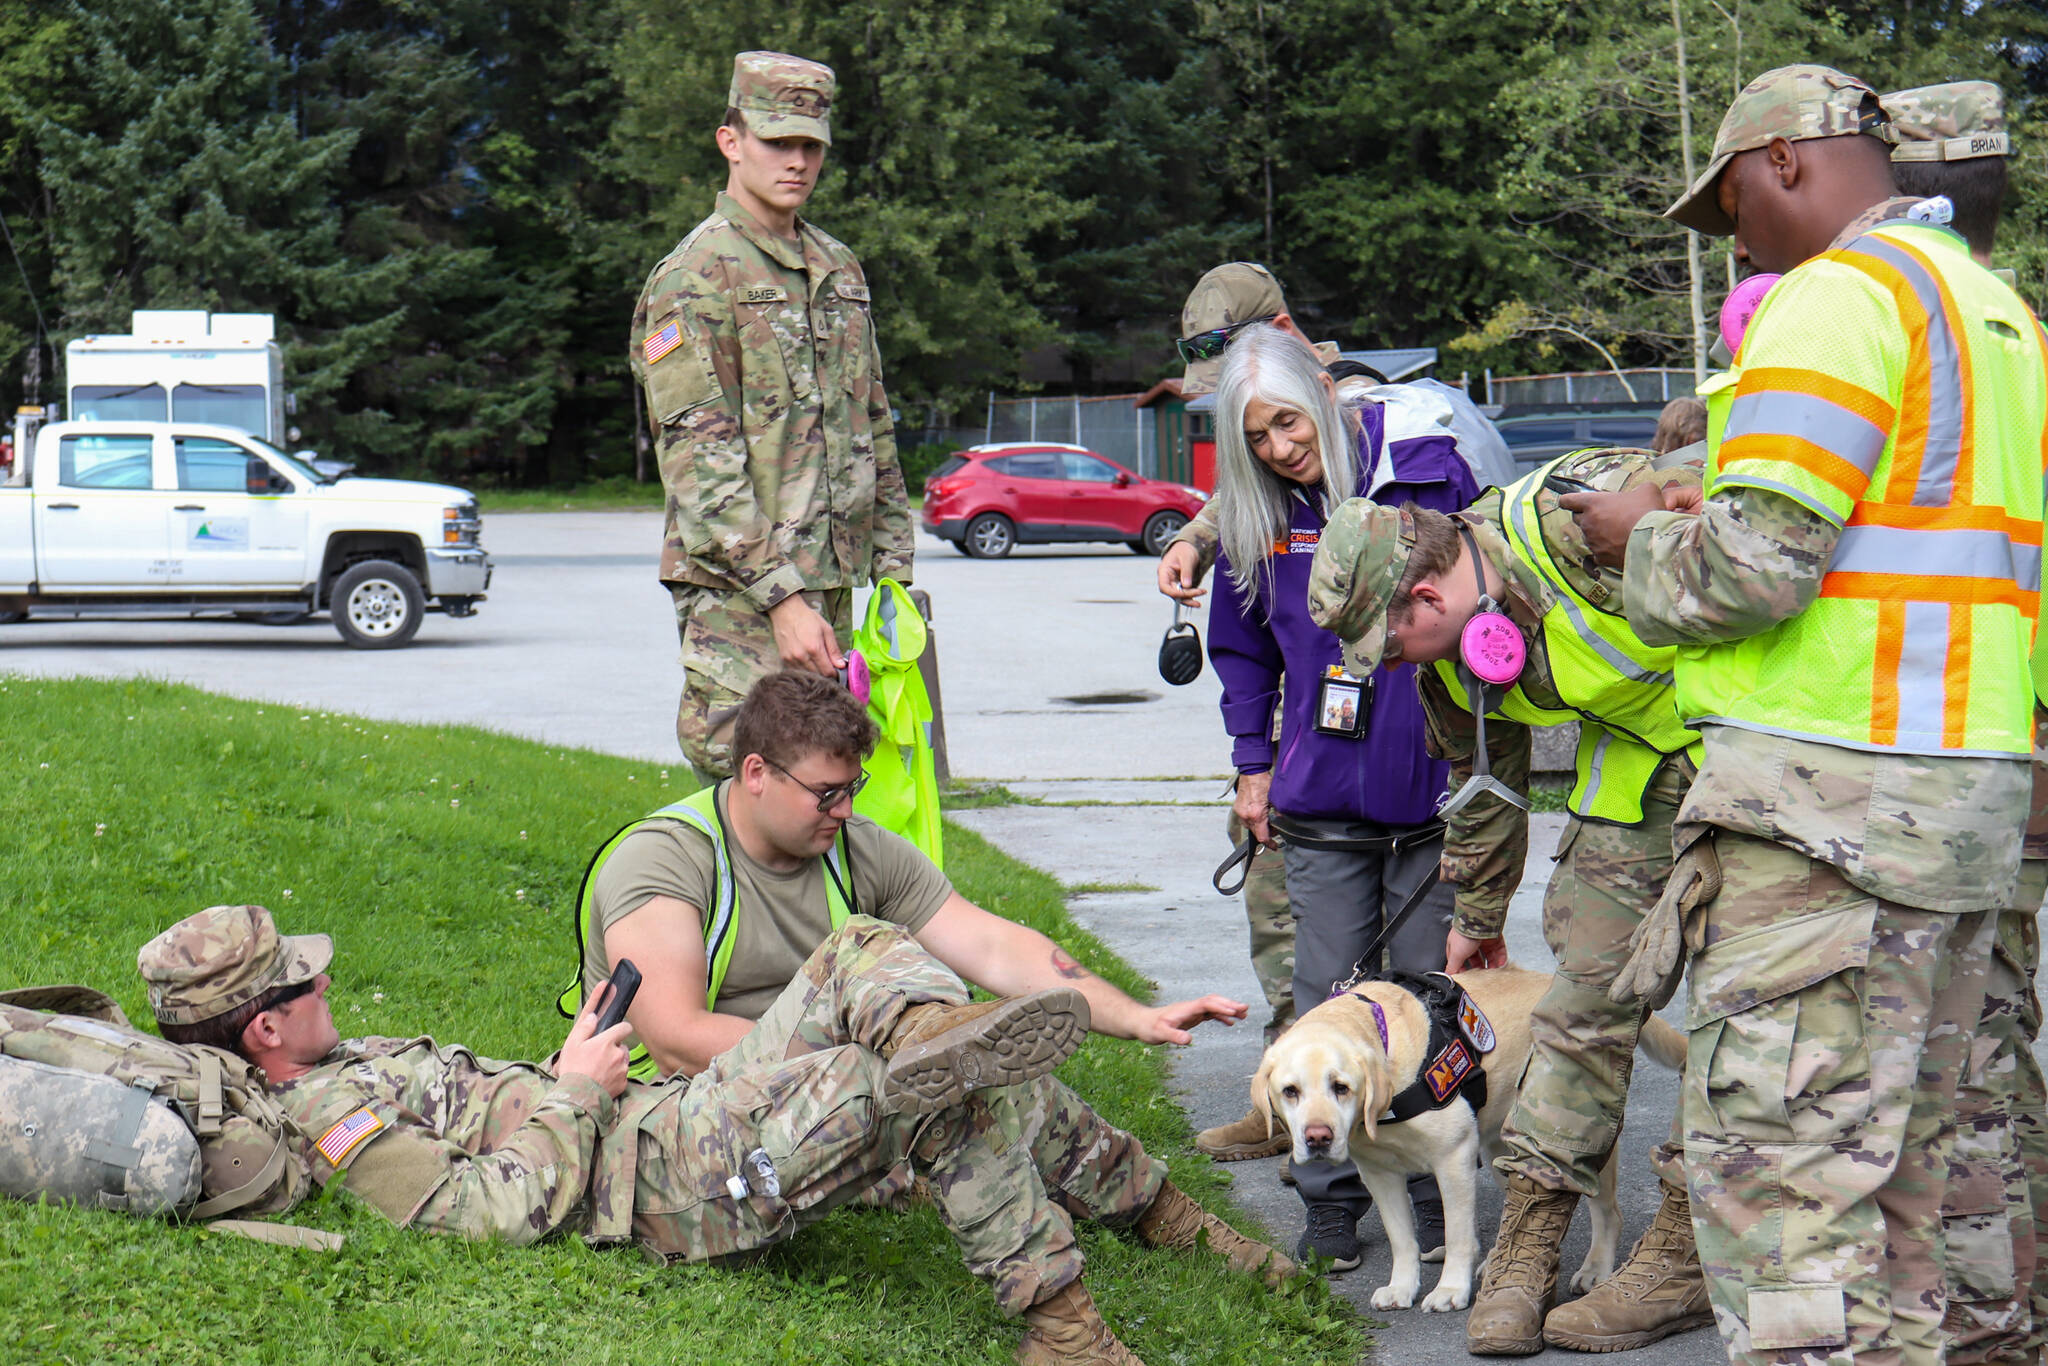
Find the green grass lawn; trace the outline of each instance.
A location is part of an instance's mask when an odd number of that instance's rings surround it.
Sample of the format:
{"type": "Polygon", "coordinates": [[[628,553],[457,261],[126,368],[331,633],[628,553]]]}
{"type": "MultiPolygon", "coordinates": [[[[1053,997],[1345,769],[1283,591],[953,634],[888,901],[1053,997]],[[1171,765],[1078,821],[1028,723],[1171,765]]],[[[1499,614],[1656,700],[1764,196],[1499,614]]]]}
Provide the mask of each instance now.
{"type": "MultiPolygon", "coordinates": [[[[544,1057],[564,1033],[551,1001],[573,965],[568,905],[591,850],[624,821],[688,790],[688,772],[453,727],[415,727],[237,700],[154,682],[41,681],[0,675],[9,738],[0,753],[7,875],[0,887],[0,987],[79,981],[111,991],[138,1023],[150,1016],[133,964],[137,947],[164,926],[210,903],[258,902],[273,908],[285,932],[330,931],[338,943],[333,1006],[344,1033],[430,1034],[500,1057],[544,1057]]],[[[34,1363],[481,1362],[1007,1362],[1018,1333],[964,1268],[933,1212],[845,1211],[742,1267],[653,1267],[632,1250],[591,1251],[572,1239],[523,1250],[407,1234],[344,1197],[301,1208],[293,1219],[348,1235],[338,1255],[290,1250],[119,1215],[0,1203],[0,1360],[34,1363]]],[[[1099,1230],[1083,1229],[1093,1292],[1117,1331],[1149,1363],[1356,1361],[1366,1345],[1355,1318],[1312,1280],[1273,1297],[1205,1257],[1151,1251],[1099,1230]]],[[[1189,1151],[1186,1118],[1164,1091],[1161,1056],[1132,1043],[1093,1039],[1061,1075],[1173,1165],[1176,1180],[1207,1204],[1224,1209],[1226,1176],[1189,1151]]],[[[1065,916],[1061,886],[956,827],[948,827],[949,874],[972,900],[1053,934],[1093,968],[1135,991],[1148,985],[1065,916]]]]}

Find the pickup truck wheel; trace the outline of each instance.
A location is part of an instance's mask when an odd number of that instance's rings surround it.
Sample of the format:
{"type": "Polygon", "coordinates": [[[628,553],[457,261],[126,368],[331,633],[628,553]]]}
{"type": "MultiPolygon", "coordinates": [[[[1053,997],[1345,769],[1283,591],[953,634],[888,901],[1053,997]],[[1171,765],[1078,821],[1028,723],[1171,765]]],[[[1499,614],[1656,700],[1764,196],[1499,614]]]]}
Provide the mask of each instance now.
{"type": "Polygon", "coordinates": [[[417,578],[404,565],[384,560],[368,560],[349,567],[336,582],[330,598],[330,612],[334,626],[346,644],[358,649],[386,649],[404,646],[418,632],[426,602],[417,578]]]}

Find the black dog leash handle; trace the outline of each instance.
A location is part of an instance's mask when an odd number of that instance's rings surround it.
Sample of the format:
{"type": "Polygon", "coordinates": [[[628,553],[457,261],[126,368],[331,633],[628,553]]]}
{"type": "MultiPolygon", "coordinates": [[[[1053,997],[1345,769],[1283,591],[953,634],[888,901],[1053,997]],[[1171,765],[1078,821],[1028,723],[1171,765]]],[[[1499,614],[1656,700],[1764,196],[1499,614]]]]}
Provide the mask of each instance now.
{"type": "Polygon", "coordinates": [[[1247,881],[1260,846],[1254,836],[1247,834],[1245,838],[1218,867],[1212,876],[1212,884],[1218,893],[1225,896],[1233,896],[1241,892],[1247,881]],[[1227,886],[1223,882],[1232,869],[1241,865],[1241,870],[1235,882],[1227,886]]]}

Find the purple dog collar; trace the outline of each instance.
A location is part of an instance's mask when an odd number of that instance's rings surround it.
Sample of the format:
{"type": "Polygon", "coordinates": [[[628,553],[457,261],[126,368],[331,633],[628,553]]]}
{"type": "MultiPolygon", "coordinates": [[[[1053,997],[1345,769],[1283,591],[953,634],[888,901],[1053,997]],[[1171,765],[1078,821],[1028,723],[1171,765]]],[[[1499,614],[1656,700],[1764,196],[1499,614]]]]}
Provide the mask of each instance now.
{"type": "Polygon", "coordinates": [[[1384,1010],[1378,1002],[1354,992],[1353,996],[1367,1004],[1371,1009],[1382,1044],[1383,1050],[1390,1046],[1390,1038],[1384,1010]]]}

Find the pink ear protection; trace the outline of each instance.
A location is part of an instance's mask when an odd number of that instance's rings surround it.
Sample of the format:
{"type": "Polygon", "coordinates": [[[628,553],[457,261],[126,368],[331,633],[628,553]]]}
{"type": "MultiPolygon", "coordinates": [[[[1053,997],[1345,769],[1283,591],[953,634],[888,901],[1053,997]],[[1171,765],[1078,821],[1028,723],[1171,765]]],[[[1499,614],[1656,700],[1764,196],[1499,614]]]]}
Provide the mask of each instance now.
{"type": "Polygon", "coordinates": [[[1478,584],[1478,610],[1463,628],[1460,639],[1461,662],[1483,683],[1498,686],[1511,684],[1518,678],[1526,662],[1527,646],[1521,630],[1487,592],[1482,561],[1470,530],[1461,526],[1460,531],[1472,556],[1478,584]]]}
{"type": "Polygon", "coordinates": [[[1779,274],[1757,274],[1746,278],[1732,291],[1724,302],[1719,319],[1720,335],[1731,356],[1738,352],[1748,326],[1770,289],[1783,277],[1779,274]]]}
{"type": "Polygon", "coordinates": [[[856,649],[849,649],[846,654],[846,664],[837,671],[839,680],[863,706],[868,705],[871,697],[871,680],[869,668],[862,653],[856,649]]]}

